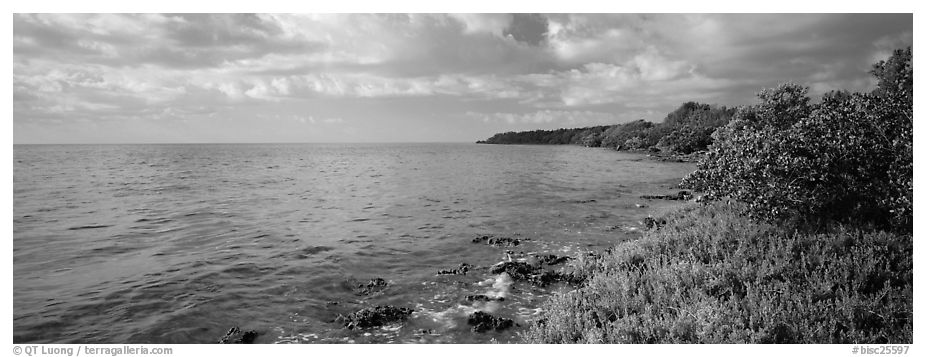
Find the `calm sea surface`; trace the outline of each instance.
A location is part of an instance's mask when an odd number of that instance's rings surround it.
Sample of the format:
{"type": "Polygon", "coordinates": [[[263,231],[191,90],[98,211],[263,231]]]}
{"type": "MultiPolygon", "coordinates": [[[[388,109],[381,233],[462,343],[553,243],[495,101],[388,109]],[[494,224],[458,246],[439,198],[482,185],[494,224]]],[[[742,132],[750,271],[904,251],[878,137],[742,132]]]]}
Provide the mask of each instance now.
{"type": "Polygon", "coordinates": [[[470,242],[479,233],[531,239],[514,250],[569,255],[604,248],[638,235],[629,229],[664,202],[642,202],[639,195],[669,192],[694,165],[651,161],[640,155],[571,146],[509,146],[462,144],[270,144],[266,145],[14,145],[14,343],[213,343],[233,326],[259,331],[258,343],[514,342],[548,295],[569,286],[542,289],[489,274],[487,267],[506,259],[504,249],[470,242]],[[407,323],[366,330],[349,330],[333,320],[363,307],[385,304],[415,309],[407,323]],[[474,333],[466,323],[466,316],[477,309],[515,320],[520,326],[504,332],[474,333]],[[351,288],[378,276],[390,283],[384,290],[360,297],[351,288]],[[464,276],[436,276],[437,270],[454,268],[465,262],[478,267],[464,276]],[[466,302],[463,297],[474,294],[505,295],[502,302],[466,302]]]}

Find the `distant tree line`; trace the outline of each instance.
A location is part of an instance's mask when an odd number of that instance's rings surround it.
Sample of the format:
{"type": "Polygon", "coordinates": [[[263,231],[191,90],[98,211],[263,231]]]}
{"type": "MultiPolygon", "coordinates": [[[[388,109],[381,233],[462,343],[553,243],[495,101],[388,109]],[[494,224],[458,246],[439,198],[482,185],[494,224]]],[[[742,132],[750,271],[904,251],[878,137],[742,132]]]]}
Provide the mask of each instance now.
{"type": "Polygon", "coordinates": [[[634,121],[622,124],[579,128],[500,133],[477,143],[490,144],[504,144],[581,145],[589,147],[604,147],[620,150],[649,150],[685,154],[706,150],[713,140],[711,136],[715,129],[726,125],[736,113],[736,108],[704,104],[688,101],[666,116],[662,123],[654,123],[643,120],[634,121]]]}
{"type": "Polygon", "coordinates": [[[904,232],[912,232],[913,114],[912,47],[896,50],[889,59],[874,64],[870,72],[879,84],[869,93],[834,91],[825,94],[819,102],[812,102],[807,87],[792,83],[784,83],[758,92],[758,104],[732,108],[688,102],[667,115],[661,124],[641,120],[615,125],[582,128],[501,133],[479,143],[500,144],[571,144],[627,150],[646,150],[677,154],[705,151],[697,170],[686,177],[681,186],[706,193],[705,198],[730,198],[745,203],[751,216],[772,220],[798,219],[814,227],[830,222],[868,224],[881,228],[904,232]]]}
{"type": "MultiPolygon", "coordinates": [[[[555,130],[538,130],[518,132],[512,132],[498,133],[486,140],[476,142],[482,144],[529,144],[552,145],[564,145],[568,144],[585,145],[587,137],[590,143],[596,143],[600,144],[600,140],[594,141],[600,134],[613,126],[596,126],[594,127],[575,128],[569,129],[564,128],[555,130]]],[[[589,146],[600,146],[598,145],[586,145],[589,146]]]]}

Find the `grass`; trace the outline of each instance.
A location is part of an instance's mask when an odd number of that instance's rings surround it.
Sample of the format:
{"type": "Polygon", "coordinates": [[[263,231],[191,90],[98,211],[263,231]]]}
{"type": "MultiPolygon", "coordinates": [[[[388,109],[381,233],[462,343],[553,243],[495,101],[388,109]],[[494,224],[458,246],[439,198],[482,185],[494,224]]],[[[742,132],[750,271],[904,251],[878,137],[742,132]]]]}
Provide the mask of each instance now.
{"type": "Polygon", "coordinates": [[[548,301],[542,314],[521,337],[527,342],[546,343],[912,343],[913,275],[912,236],[873,231],[862,231],[840,226],[819,234],[796,233],[783,227],[751,221],[741,214],[742,206],[729,203],[717,203],[705,206],[687,206],[666,215],[667,225],[635,241],[624,243],[597,258],[577,260],[575,271],[587,276],[585,287],[555,296],[548,301]]]}

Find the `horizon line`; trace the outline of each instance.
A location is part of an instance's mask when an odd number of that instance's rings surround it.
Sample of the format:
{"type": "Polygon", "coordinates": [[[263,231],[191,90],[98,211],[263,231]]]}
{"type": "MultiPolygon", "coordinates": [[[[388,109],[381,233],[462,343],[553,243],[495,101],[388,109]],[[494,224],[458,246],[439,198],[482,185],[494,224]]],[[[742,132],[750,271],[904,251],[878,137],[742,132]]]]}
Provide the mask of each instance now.
{"type": "Polygon", "coordinates": [[[293,142],[275,142],[271,141],[265,142],[72,142],[50,143],[35,142],[29,143],[13,143],[14,146],[19,145],[256,145],[279,144],[344,144],[348,145],[365,144],[451,144],[470,143],[475,144],[477,140],[472,141],[386,141],[378,142],[374,141],[362,142],[293,142]]]}

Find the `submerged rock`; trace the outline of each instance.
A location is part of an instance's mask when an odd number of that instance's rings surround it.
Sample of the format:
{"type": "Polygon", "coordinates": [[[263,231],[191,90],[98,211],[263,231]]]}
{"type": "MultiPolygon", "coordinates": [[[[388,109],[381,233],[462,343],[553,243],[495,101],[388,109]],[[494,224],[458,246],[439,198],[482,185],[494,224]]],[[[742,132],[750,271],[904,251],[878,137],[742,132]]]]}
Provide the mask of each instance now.
{"type": "Polygon", "coordinates": [[[521,239],[506,237],[496,237],[492,235],[482,235],[478,236],[471,241],[474,243],[480,243],[484,242],[489,245],[510,247],[519,245],[521,243],[521,239]]]}
{"type": "Polygon", "coordinates": [[[492,330],[499,331],[512,327],[514,324],[513,320],[505,318],[496,317],[481,311],[476,311],[468,317],[467,323],[473,326],[472,331],[480,333],[492,330]]]}
{"type": "Polygon", "coordinates": [[[436,275],[466,275],[466,274],[472,267],[473,266],[466,263],[461,263],[459,267],[454,269],[446,270],[439,270],[436,275]]]}
{"type": "Polygon", "coordinates": [[[506,261],[497,264],[491,267],[490,272],[492,274],[496,274],[507,273],[512,279],[525,281],[530,280],[532,275],[537,274],[541,269],[524,262],[506,261]]]}
{"type": "Polygon", "coordinates": [[[645,195],[639,196],[643,199],[654,199],[675,200],[682,200],[686,201],[691,199],[694,196],[690,192],[682,190],[675,194],[659,195],[645,195]]]}
{"type": "Polygon", "coordinates": [[[346,327],[350,329],[359,328],[376,327],[381,326],[398,321],[404,321],[413,311],[412,309],[389,306],[374,306],[376,307],[365,308],[350,314],[344,317],[340,318],[344,323],[346,327]]]}
{"type": "Polygon", "coordinates": [[[480,235],[472,239],[472,242],[475,243],[481,243],[495,237],[492,235],[480,235]]]}
{"type": "Polygon", "coordinates": [[[555,265],[563,263],[567,261],[572,258],[565,256],[559,256],[552,254],[540,254],[535,256],[540,263],[548,265],[555,265]]]}
{"type": "Polygon", "coordinates": [[[236,326],[229,329],[225,335],[218,341],[218,343],[225,344],[252,344],[259,334],[253,330],[243,331],[237,326],[236,326]]]}
{"type": "Polygon", "coordinates": [[[369,295],[378,291],[382,290],[386,288],[388,284],[385,279],[379,278],[373,278],[367,283],[358,284],[354,290],[355,295],[369,295]]]}
{"type": "Polygon", "coordinates": [[[474,295],[467,295],[465,298],[466,301],[474,302],[475,301],[481,301],[485,302],[494,301],[503,301],[506,299],[503,297],[493,297],[481,294],[478,294],[474,295]]]}

